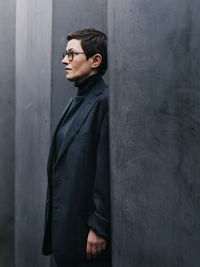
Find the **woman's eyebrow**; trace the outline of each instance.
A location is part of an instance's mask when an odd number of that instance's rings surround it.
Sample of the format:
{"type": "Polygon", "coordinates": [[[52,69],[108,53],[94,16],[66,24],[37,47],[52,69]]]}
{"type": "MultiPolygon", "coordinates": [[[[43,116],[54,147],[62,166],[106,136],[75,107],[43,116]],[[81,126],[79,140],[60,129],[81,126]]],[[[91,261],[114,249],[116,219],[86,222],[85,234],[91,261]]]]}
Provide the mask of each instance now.
{"type": "Polygon", "coordinates": [[[77,51],[73,48],[69,48],[71,49],[65,50],[67,52],[72,51],[76,52],[77,51]]]}

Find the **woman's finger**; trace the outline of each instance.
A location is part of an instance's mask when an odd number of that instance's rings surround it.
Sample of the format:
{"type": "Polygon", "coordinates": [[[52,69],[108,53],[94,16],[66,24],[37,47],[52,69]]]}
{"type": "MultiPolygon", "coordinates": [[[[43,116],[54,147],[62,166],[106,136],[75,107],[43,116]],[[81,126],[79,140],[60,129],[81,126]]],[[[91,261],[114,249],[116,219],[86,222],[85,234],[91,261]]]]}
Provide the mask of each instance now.
{"type": "Polygon", "coordinates": [[[102,250],[101,244],[97,244],[97,253],[98,255],[101,254],[101,250],[102,250]]]}
{"type": "Polygon", "coordinates": [[[92,257],[92,247],[90,243],[88,241],[87,243],[86,254],[88,259],[90,260],[92,257]]]}
{"type": "Polygon", "coordinates": [[[96,244],[92,244],[92,254],[93,258],[96,258],[97,256],[97,248],[96,244]]]}

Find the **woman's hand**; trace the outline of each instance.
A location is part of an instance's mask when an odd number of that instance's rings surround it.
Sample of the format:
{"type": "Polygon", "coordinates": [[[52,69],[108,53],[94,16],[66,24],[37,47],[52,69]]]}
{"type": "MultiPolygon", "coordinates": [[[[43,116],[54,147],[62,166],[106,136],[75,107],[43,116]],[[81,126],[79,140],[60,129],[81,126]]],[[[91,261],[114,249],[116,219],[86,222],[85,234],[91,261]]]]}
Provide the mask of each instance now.
{"type": "Polygon", "coordinates": [[[103,251],[106,249],[106,240],[103,238],[99,236],[91,229],[90,230],[88,236],[87,242],[87,246],[86,251],[87,257],[90,261],[93,258],[97,258],[98,255],[103,251]]]}

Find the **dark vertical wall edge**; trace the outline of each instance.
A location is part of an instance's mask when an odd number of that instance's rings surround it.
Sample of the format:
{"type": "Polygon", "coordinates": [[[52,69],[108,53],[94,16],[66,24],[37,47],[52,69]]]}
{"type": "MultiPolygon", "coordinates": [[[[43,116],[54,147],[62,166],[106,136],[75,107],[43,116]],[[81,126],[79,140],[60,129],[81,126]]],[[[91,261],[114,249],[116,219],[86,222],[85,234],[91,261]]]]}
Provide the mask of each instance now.
{"type": "Polygon", "coordinates": [[[0,115],[0,150],[1,152],[0,165],[1,172],[0,177],[0,266],[13,266],[14,258],[14,109],[15,87],[15,14],[16,0],[0,1],[0,47],[1,45],[0,54],[0,60],[1,64],[0,69],[0,115]]]}

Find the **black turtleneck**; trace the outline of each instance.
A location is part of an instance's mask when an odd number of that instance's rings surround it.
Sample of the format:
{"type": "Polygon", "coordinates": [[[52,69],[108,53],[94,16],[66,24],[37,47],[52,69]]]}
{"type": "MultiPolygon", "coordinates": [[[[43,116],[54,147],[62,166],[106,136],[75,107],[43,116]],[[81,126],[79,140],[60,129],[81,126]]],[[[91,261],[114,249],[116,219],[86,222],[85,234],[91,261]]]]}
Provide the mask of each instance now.
{"type": "Polygon", "coordinates": [[[97,74],[94,74],[88,77],[84,80],[81,82],[75,82],[74,85],[76,87],[78,87],[78,91],[77,96],[86,96],[97,81],[101,78],[101,74],[99,73],[95,73],[97,74]]]}
{"type": "Polygon", "coordinates": [[[65,115],[61,124],[58,130],[57,131],[55,141],[55,151],[54,151],[56,159],[58,155],[61,148],[66,135],[71,125],[77,114],[80,107],[83,103],[85,98],[90,91],[93,87],[99,80],[101,78],[101,74],[97,73],[88,77],[83,81],[78,83],[79,82],[75,82],[73,86],[78,87],[78,91],[77,96],[74,97],[71,105],[68,111],[65,115]]]}

